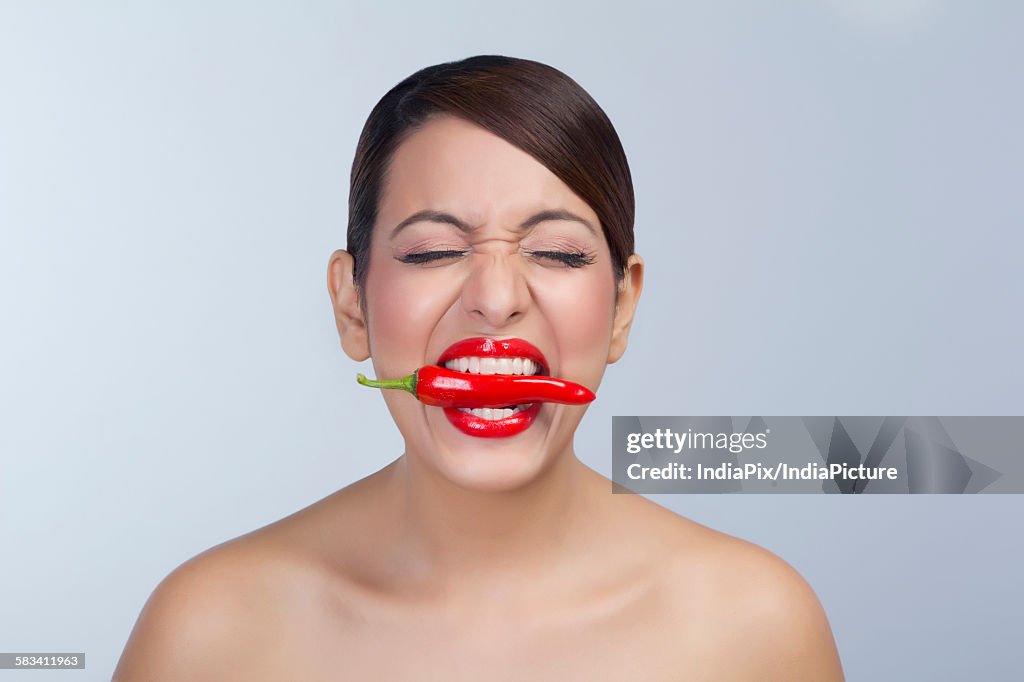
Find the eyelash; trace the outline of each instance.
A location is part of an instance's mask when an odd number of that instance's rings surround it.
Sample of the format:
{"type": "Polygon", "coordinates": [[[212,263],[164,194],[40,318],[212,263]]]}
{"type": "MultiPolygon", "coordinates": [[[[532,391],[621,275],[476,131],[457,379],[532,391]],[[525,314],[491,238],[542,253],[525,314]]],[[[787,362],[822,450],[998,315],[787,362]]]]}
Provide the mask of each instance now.
{"type": "MultiPolygon", "coordinates": [[[[595,260],[593,256],[579,251],[572,252],[560,251],[527,251],[529,255],[557,261],[571,268],[578,268],[593,264],[595,260]]],[[[407,254],[396,258],[401,262],[411,264],[422,264],[452,257],[465,255],[466,251],[452,250],[443,250],[441,251],[430,251],[407,254]]]]}
{"type": "Polygon", "coordinates": [[[571,268],[578,268],[592,264],[596,261],[593,256],[580,251],[529,251],[530,256],[538,256],[558,261],[571,268]]]}
{"type": "Polygon", "coordinates": [[[434,261],[450,257],[464,255],[466,251],[452,250],[443,250],[441,251],[427,251],[423,252],[407,254],[396,258],[401,262],[412,264],[420,264],[434,261]]]}

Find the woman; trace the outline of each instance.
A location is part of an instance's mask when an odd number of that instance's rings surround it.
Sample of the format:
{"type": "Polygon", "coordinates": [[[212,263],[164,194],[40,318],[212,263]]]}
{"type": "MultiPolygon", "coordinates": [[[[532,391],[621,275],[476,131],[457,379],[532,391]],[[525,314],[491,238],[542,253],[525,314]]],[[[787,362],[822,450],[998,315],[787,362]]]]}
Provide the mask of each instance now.
{"type": "MultiPolygon", "coordinates": [[[[581,463],[573,453],[573,435],[586,406],[537,401],[491,410],[431,406],[404,391],[382,391],[406,449],[390,466],[279,522],[208,551],[179,567],[157,587],[139,618],[114,677],[119,680],[497,680],[842,680],[829,625],[813,592],[789,566],[768,552],[675,515],[637,495],[612,495],[610,482],[581,463]]],[[[372,359],[377,377],[399,378],[420,367],[443,364],[461,373],[544,374],[597,390],[605,368],[623,355],[643,280],[643,262],[633,251],[633,194],[628,166],[617,135],[601,109],[574,81],[551,67],[527,60],[483,56],[423,69],[396,86],[374,107],[360,139],[351,177],[348,250],[332,254],[327,278],[342,346],[353,360],[372,359]]]]}

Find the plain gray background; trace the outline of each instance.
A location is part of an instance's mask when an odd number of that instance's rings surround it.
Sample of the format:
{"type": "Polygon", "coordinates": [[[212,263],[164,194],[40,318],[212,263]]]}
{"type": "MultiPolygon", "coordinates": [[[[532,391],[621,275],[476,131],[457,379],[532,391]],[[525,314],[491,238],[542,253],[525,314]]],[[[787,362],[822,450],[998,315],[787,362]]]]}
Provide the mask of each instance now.
{"type": "MultiPolygon", "coordinates": [[[[577,436],[577,450],[587,463],[609,474],[611,415],[1024,414],[1021,229],[1023,5],[1011,2],[706,2],[670,7],[634,1],[610,11],[588,2],[459,3],[197,2],[25,2],[0,2],[0,555],[0,651],[86,651],[87,671],[0,673],[0,679],[107,679],[148,594],[177,565],[203,550],[302,508],[394,459],[402,445],[383,404],[353,382],[359,369],[339,348],[326,289],[327,256],[344,245],[348,174],[358,134],[373,104],[395,83],[423,66],[486,52],[533,58],[566,71],[595,97],[616,125],[631,163],[637,196],[637,250],[647,259],[647,283],[627,357],[611,369],[577,436]]],[[[766,546],[802,571],[826,606],[850,680],[1010,680],[1020,678],[1024,497],[664,496],[659,502],[704,523],[766,546]]]]}

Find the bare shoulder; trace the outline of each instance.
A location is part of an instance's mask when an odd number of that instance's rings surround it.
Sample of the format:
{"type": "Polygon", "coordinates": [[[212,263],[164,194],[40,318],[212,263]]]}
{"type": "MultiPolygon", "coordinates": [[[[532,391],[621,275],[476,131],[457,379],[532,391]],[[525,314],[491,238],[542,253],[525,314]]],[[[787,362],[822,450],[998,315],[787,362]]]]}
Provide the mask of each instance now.
{"type": "Polygon", "coordinates": [[[178,680],[205,680],[314,678],[314,671],[296,672],[296,660],[323,661],[338,622],[352,617],[351,599],[345,599],[347,580],[345,556],[359,554],[360,548],[351,541],[373,535],[350,531],[364,526],[368,513],[358,514],[352,510],[373,507],[360,501],[372,496],[373,475],[269,525],[205,551],[182,564],[161,581],[146,602],[126,644],[114,676],[115,682],[178,680]],[[314,657],[299,654],[319,651],[314,657]]]}
{"type": "Polygon", "coordinates": [[[261,536],[243,537],[208,550],[182,564],[159,583],[145,604],[125,647],[113,678],[116,682],[176,680],[187,679],[199,682],[206,680],[256,679],[245,672],[248,661],[264,675],[267,671],[267,661],[254,661],[256,653],[280,648],[281,623],[293,618],[296,606],[315,599],[316,568],[295,555],[279,551],[261,536]]]}
{"type": "Polygon", "coordinates": [[[830,682],[844,680],[831,628],[821,603],[807,581],[787,562],[764,548],[685,519],[677,527],[665,573],[672,601],[678,604],[687,627],[700,622],[702,645],[720,661],[727,662],[734,679],[830,682]]]}

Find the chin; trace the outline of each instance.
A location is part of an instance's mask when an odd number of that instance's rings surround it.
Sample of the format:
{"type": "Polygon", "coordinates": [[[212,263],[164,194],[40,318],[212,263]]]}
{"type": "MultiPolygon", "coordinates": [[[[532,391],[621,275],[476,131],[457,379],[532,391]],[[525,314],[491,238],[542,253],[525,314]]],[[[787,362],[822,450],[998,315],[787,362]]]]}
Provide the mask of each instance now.
{"type": "Polygon", "coordinates": [[[541,479],[561,457],[572,456],[572,434],[583,414],[583,408],[566,409],[565,405],[556,408],[541,410],[529,428],[506,437],[474,437],[461,430],[439,411],[428,417],[425,431],[405,434],[406,452],[443,479],[464,490],[485,493],[500,493],[511,492],[527,487],[541,479]]]}
{"type": "Polygon", "coordinates": [[[498,493],[511,492],[524,488],[541,477],[550,462],[544,451],[512,447],[476,448],[472,451],[450,451],[440,455],[439,460],[432,463],[440,475],[453,484],[465,490],[486,493],[498,493]]]}

